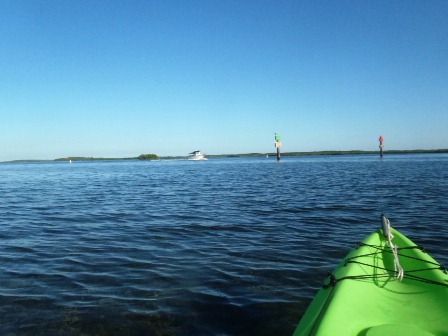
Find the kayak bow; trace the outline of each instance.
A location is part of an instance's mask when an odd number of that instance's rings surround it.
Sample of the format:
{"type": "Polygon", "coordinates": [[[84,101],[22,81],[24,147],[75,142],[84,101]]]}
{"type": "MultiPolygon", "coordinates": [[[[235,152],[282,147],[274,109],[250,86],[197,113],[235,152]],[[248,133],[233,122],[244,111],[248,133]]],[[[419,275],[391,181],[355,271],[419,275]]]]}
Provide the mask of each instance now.
{"type": "Polygon", "coordinates": [[[318,335],[395,336],[399,335],[416,336],[448,336],[448,272],[421,248],[417,246],[408,238],[390,226],[390,222],[382,215],[383,227],[358,244],[328,277],[305,313],[295,331],[293,336],[318,335]]]}

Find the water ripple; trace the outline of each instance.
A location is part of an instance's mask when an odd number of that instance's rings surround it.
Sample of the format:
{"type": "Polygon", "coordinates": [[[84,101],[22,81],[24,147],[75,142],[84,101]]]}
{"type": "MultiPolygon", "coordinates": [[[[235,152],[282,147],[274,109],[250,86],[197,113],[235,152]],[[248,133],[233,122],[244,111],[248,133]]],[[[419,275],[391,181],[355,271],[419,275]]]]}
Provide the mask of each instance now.
{"type": "Polygon", "coordinates": [[[448,208],[445,193],[448,187],[448,155],[396,155],[380,160],[375,156],[285,158],[280,164],[267,159],[223,159],[197,163],[179,160],[152,162],[76,162],[70,165],[64,163],[0,164],[0,282],[0,333],[4,335],[268,335],[290,335],[321,283],[323,278],[356,243],[379,226],[379,216],[383,211],[390,217],[394,226],[423,246],[444,265],[448,260],[446,249],[448,208]]]}

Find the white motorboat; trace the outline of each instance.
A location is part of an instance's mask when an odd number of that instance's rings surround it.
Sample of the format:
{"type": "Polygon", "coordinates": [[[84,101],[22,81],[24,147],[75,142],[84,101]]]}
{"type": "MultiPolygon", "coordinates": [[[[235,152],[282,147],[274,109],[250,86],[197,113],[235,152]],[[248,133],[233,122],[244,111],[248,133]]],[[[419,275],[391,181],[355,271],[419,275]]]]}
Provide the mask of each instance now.
{"type": "Polygon", "coordinates": [[[204,154],[203,154],[198,150],[191,152],[187,158],[189,160],[207,160],[207,158],[205,158],[204,154]]]}

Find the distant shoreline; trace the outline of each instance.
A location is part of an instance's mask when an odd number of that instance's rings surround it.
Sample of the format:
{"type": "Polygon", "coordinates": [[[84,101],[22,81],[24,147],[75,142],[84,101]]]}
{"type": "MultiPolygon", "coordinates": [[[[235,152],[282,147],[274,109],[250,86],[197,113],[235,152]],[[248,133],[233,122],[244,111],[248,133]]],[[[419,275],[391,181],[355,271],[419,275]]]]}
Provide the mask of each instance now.
{"type": "MultiPolygon", "coordinates": [[[[288,156],[309,156],[332,155],[379,155],[379,151],[348,150],[350,151],[323,151],[301,152],[287,152],[281,153],[281,157],[288,156]]],[[[448,149],[438,149],[424,150],[419,149],[415,150],[393,150],[383,151],[384,155],[391,154],[427,154],[448,153],[448,149]]],[[[278,155],[274,152],[269,153],[259,153],[237,154],[210,155],[206,157],[246,157],[267,156],[265,155],[274,156],[278,155]]]]}
{"type": "MultiPolygon", "coordinates": [[[[113,161],[134,160],[138,160],[138,157],[119,158],[87,157],[68,157],[64,158],[60,158],[52,160],[27,159],[23,160],[2,161],[1,163],[15,163],[50,162],[83,161],[113,161]]],[[[281,153],[281,157],[302,156],[341,155],[379,155],[379,151],[348,150],[350,151],[323,151],[301,152],[289,152],[281,153]]],[[[438,149],[424,150],[419,149],[415,150],[392,150],[384,151],[384,155],[405,154],[435,154],[448,153],[448,149],[438,149]]],[[[276,156],[276,152],[272,152],[268,153],[257,153],[233,154],[205,155],[209,158],[227,158],[250,157],[255,157],[276,156]]],[[[186,156],[160,156],[160,159],[179,159],[186,158],[186,156]]]]}

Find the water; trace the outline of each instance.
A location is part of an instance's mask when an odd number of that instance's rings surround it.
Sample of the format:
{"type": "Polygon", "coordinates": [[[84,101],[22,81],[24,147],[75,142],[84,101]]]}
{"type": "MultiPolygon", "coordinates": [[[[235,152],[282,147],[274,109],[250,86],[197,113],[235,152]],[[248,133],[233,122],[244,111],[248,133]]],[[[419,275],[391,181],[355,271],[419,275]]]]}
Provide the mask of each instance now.
{"type": "Polygon", "coordinates": [[[447,266],[448,210],[448,154],[431,155],[388,155],[381,161],[376,155],[356,156],[284,157],[279,164],[274,158],[220,159],[198,162],[179,160],[151,162],[127,161],[119,162],[29,163],[0,164],[0,335],[290,335],[322,282],[326,272],[332,270],[354,244],[379,227],[381,213],[388,215],[393,226],[427,249],[441,264],[447,266]]]}

